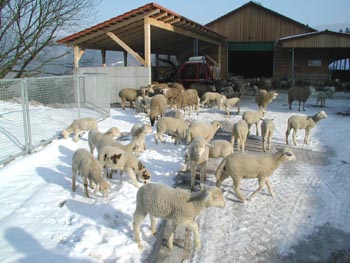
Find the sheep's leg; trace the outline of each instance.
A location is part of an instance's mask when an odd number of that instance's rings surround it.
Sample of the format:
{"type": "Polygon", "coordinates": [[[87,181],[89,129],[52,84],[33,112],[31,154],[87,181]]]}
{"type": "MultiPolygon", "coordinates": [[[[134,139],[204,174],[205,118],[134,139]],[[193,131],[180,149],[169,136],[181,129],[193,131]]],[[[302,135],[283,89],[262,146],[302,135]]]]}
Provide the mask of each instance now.
{"type": "Polygon", "coordinates": [[[153,235],[156,235],[156,217],[155,217],[150,214],[151,226],[151,231],[153,235]]]}
{"type": "Polygon", "coordinates": [[[296,145],[297,145],[296,137],[298,130],[299,129],[293,129],[292,137],[293,139],[293,144],[296,145]]]}
{"type": "Polygon", "coordinates": [[[267,179],[263,178],[259,177],[259,186],[257,190],[253,192],[253,193],[250,197],[250,198],[248,199],[253,200],[256,195],[260,190],[261,192],[261,190],[265,184],[266,180],[267,179]]]}
{"type": "Polygon", "coordinates": [[[286,144],[289,145],[288,138],[290,133],[290,129],[287,129],[286,134],[286,144]]]}
{"type": "Polygon", "coordinates": [[[255,123],[256,129],[256,136],[258,136],[258,122],[255,123]]]}
{"type": "Polygon", "coordinates": [[[72,191],[75,192],[76,190],[76,177],[77,171],[74,167],[73,165],[72,167],[72,191]]]}
{"type": "Polygon", "coordinates": [[[174,234],[176,230],[177,226],[177,223],[174,222],[174,220],[172,220],[172,227],[171,232],[169,236],[167,242],[167,247],[168,245],[169,249],[173,249],[173,242],[174,234]]]}
{"type": "Polygon", "coordinates": [[[137,208],[136,209],[133,216],[133,226],[135,241],[137,242],[139,249],[142,249],[143,247],[141,243],[140,236],[140,225],[143,221],[147,214],[141,211],[137,208]]]}
{"type": "Polygon", "coordinates": [[[266,185],[268,189],[268,190],[272,197],[273,196],[274,198],[275,194],[272,189],[271,184],[271,182],[269,178],[268,177],[266,181],[266,185]]]}
{"type": "Polygon", "coordinates": [[[86,197],[89,198],[88,185],[88,181],[86,176],[84,175],[83,174],[84,188],[84,192],[86,197]]]}
{"type": "Polygon", "coordinates": [[[240,179],[234,179],[232,176],[233,180],[233,189],[236,194],[241,201],[243,202],[245,201],[245,197],[241,194],[240,189],[240,179]]]}
{"type": "Polygon", "coordinates": [[[195,190],[194,189],[195,183],[196,167],[192,162],[190,162],[191,178],[191,191],[195,190]]]}
{"type": "MultiPolygon", "coordinates": [[[[233,148],[233,153],[234,151],[235,138],[232,134],[231,139],[231,144],[233,148]]],[[[237,146],[237,150],[238,152],[238,148],[237,146]]]]}
{"type": "Polygon", "coordinates": [[[304,144],[305,144],[309,145],[309,141],[310,129],[306,128],[305,131],[304,144]]]}
{"type": "Polygon", "coordinates": [[[271,148],[271,144],[272,136],[270,133],[268,136],[268,142],[267,149],[270,150],[271,148]]]}
{"type": "Polygon", "coordinates": [[[300,111],[301,103],[301,101],[299,101],[299,106],[298,111],[300,111]]]}
{"type": "Polygon", "coordinates": [[[193,231],[194,235],[194,239],[195,245],[196,248],[200,248],[201,247],[201,243],[199,233],[199,229],[198,224],[194,221],[186,220],[188,221],[183,222],[183,225],[187,226],[189,228],[193,231]]]}
{"type": "Polygon", "coordinates": [[[206,162],[207,164],[206,160],[204,163],[200,165],[200,188],[201,190],[204,189],[204,181],[206,178],[205,179],[206,175],[206,162]]]}
{"type": "Polygon", "coordinates": [[[137,181],[136,176],[133,170],[129,168],[127,170],[127,174],[128,172],[130,179],[131,177],[132,183],[135,187],[139,188],[138,182],[137,181]]]}

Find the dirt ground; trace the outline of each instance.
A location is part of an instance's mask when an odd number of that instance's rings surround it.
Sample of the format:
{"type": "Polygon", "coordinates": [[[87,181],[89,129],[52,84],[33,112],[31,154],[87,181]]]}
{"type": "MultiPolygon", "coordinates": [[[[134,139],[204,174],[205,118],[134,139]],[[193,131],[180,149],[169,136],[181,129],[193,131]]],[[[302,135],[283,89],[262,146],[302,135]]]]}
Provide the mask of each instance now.
{"type": "MultiPolygon", "coordinates": [[[[217,239],[223,239],[232,240],[232,246],[221,247],[217,243],[215,248],[206,247],[205,242],[200,252],[195,252],[192,248],[191,234],[182,227],[178,228],[174,241],[174,250],[169,250],[166,246],[167,230],[165,221],[161,225],[157,243],[147,262],[171,263],[176,262],[201,262],[201,258],[210,255],[210,259],[206,258],[206,262],[249,262],[290,263],[294,262],[303,263],[319,263],[326,262],[343,263],[350,262],[350,234],[333,228],[327,223],[319,227],[299,243],[292,246],[293,253],[286,256],[280,256],[274,238],[282,235],[286,227],[290,231],[299,227],[295,222],[302,222],[306,225],[309,220],[315,220],[313,212],[308,211],[314,204],[305,201],[304,194],[297,190],[298,185],[292,184],[292,176],[303,172],[302,168],[296,169],[299,165],[292,164],[287,162],[280,167],[282,173],[287,174],[287,178],[279,186],[279,192],[285,192],[272,202],[267,195],[258,198],[267,198],[259,206],[255,204],[243,205],[238,202],[232,190],[232,181],[224,183],[222,188],[225,192],[225,198],[229,201],[219,217],[221,221],[219,225],[213,226],[213,222],[217,221],[217,212],[209,209],[203,212],[197,221],[200,225],[201,239],[208,240],[214,231],[217,239]],[[266,220],[264,229],[260,224],[255,224],[257,214],[266,220]],[[254,244],[234,237],[239,233],[238,238],[242,238],[242,233],[255,241],[254,244]],[[294,221],[293,218],[301,215],[307,218],[294,221]],[[268,212],[271,207],[275,207],[273,213],[268,212]],[[242,248],[236,247],[243,243],[242,248]],[[280,224],[274,223],[283,220],[280,224]],[[270,223],[267,219],[271,218],[270,223]],[[241,252],[238,256],[237,251],[241,252]]],[[[317,167],[325,167],[330,163],[329,159],[333,154],[330,148],[322,152],[317,152],[302,148],[292,148],[298,157],[299,163],[305,165],[311,164],[317,167]]],[[[214,172],[220,161],[210,160],[207,170],[207,184],[215,185],[214,172]]],[[[261,152],[261,142],[251,135],[247,142],[246,149],[250,152],[261,152]]],[[[177,179],[177,187],[187,188],[190,184],[190,174],[179,172],[177,179]]],[[[226,139],[232,129],[231,123],[222,123],[222,127],[214,139],[226,139]]],[[[317,190],[318,178],[307,178],[304,183],[312,186],[313,190],[317,190]]],[[[242,189],[245,194],[250,191],[242,189]]],[[[348,205],[343,209],[349,209],[348,205]]],[[[256,184],[255,180],[251,184],[256,184]]]]}

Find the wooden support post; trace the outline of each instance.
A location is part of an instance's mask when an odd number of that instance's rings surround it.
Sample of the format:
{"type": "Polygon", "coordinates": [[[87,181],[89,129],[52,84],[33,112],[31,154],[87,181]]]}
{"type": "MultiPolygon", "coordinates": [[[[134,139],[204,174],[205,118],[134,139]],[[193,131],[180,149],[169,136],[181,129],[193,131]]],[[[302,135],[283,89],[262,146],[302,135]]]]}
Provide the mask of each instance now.
{"type": "Polygon", "coordinates": [[[106,67],[106,49],[105,48],[101,50],[102,64],[103,67],[106,67]]]}
{"type": "Polygon", "coordinates": [[[84,53],[84,49],[80,49],[79,46],[75,46],[73,47],[74,57],[74,68],[79,68],[79,62],[81,58],[84,53]]]}
{"type": "Polygon", "coordinates": [[[148,17],[145,17],[144,22],[144,50],[145,66],[149,68],[148,77],[148,83],[150,84],[152,80],[151,63],[151,26],[148,17]]]}

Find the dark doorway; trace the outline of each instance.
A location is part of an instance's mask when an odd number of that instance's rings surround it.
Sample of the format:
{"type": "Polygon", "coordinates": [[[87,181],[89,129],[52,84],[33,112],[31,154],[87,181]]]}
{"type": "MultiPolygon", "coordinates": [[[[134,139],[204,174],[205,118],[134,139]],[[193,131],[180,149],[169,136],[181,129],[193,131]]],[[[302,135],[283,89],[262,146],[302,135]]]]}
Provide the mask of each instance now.
{"type": "Polygon", "coordinates": [[[228,70],[229,74],[242,76],[247,78],[256,77],[273,77],[273,51],[229,51],[228,56],[228,70]]]}

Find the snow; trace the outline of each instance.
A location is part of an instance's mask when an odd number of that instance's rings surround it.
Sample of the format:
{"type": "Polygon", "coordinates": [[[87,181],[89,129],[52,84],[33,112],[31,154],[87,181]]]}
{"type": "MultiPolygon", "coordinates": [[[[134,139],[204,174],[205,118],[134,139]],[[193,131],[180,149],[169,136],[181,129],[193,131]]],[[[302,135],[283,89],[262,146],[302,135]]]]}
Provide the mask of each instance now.
{"type": "MultiPolygon", "coordinates": [[[[141,226],[141,236],[144,247],[144,251],[139,251],[133,237],[132,220],[137,189],[131,184],[127,175],[123,175],[123,181],[116,173],[112,180],[112,191],[106,200],[99,194],[94,195],[91,190],[90,199],[84,197],[83,186],[79,177],[77,190],[74,194],[71,190],[71,159],[74,151],[80,148],[88,149],[86,132],[77,144],[70,139],[57,139],[37,152],[11,162],[0,170],[0,198],[1,202],[0,219],[0,257],[3,262],[141,262],[147,259],[156,240],[151,231],[148,216],[141,226]]],[[[271,179],[276,197],[268,196],[266,188],[253,200],[243,204],[238,202],[232,191],[232,180],[225,181],[222,188],[227,202],[226,209],[209,208],[198,217],[201,230],[202,249],[191,254],[191,262],[245,262],[249,254],[257,255],[273,248],[281,255],[292,253],[295,245],[302,241],[318,227],[327,224],[346,233],[350,233],[350,179],[348,173],[350,161],[348,133],[350,126],[349,118],[336,112],[349,112],[350,94],[336,93],[336,99],[327,101],[326,111],[328,118],[320,122],[311,132],[310,146],[302,145],[304,132],[300,131],[297,138],[300,145],[291,147],[297,154],[305,150],[307,159],[283,165],[277,170],[271,179]],[[261,245],[254,243],[254,237],[262,240],[261,245]],[[264,246],[264,238],[269,245],[264,246]]],[[[139,158],[152,173],[151,181],[173,186],[174,178],[182,167],[186,145],[175,146],[170,138],[166,136],[166,143],[154,144],[154,134],[146,137],[147,150],[139,158]]],[[[297,105],[293,104],[293,111],[288,110],[286,94],[281,91],[279,97],[269,105],[266,117],[274,119],[276,130],[273,139],[273,148],[285,145],[285,131],[287,118],[293,114],[314,114],[321,109],[314,106],[316,98],[310,98],[306,106],[306,112],[297,112],[297,105]]],[[[113,108],[110,117],[99,123],[99,131],[105,131],[111,127],[117,127],[123,132],[128,132],[134,123],[150,123],[145,114],[135,114],[134,110],[113,108]]],[[[202,108],[199,115],[186,116],[187,120],[194,122],[210,122],[214,120],[236,122],[242,116],[233,114],[228,118],[221,110],[202,108]]],[[[241,103],[241,112],[258,108],[251,97],[245,97],[241,103]]],[[[247,180],[242,185],[242,192],[247,195],[258,186],[256,180],[247,180]]],[[[40,114],[53,115],[53,109],[43,110],[40,105],[40,114]]],[[[215,185],[215,180],[211,177],[205,184],[215,185]]],[[[252,136],[260,144],[260,137],[252,136]]],[[[255,134],[254,126],[250,134],[255,134]]],[[[16,104],[7,106],[14,108],[16,104]]]]}

